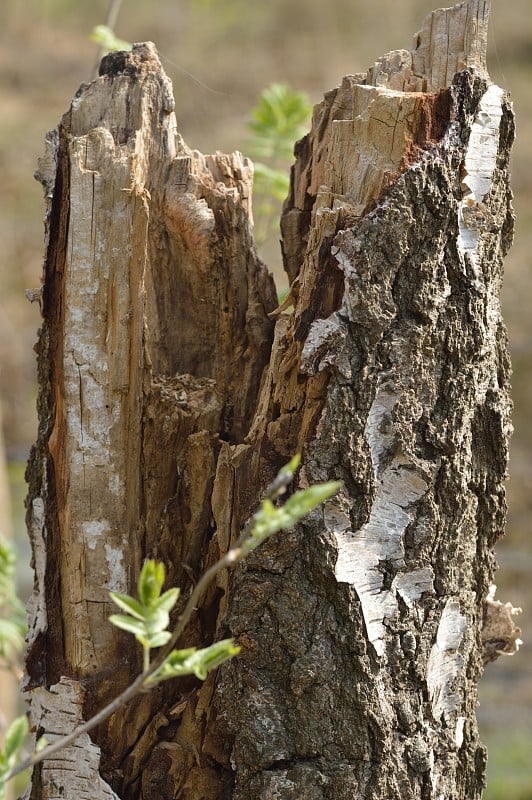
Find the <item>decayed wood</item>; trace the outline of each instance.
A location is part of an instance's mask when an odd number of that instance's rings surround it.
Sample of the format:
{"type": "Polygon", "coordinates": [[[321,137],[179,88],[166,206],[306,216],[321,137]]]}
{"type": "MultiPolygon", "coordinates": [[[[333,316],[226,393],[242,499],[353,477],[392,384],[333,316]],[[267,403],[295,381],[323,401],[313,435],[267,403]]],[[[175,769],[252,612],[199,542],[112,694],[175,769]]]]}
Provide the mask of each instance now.
{"type": "MultiPolygon", "coordinates": [[[[75,797],[81,800],[90,800],[95,797],[111,800],[120,800],[98,773],[100,758],[100,750],[86,734],[80,736],[73,745],[64,749],[58,759],[48,759],[41,769],[40,779],[41,783],[40,792],[44,797],[75,797]]],[[[46,737],[49,743],[71,731],[83,721],[82,711],[84,700],[84,691],[78,682],[63,677],[58,684],[45,688],[35,689],[32,694],[32,713],[46,731],[46,737]]]]}
{"type": "MultiPolygon", "coordinates": [[[[34,545],[36,574],[35,607],[28,659],[28,686],[52,685],[65,674],[84,685],[86,716],[130,682],[139,665],[134,645],[105,621],[111,611],[108,590],[132,591],[142,557],[150,553],[167,561],[170,581],[186,588],[197,571],[212,529],[208,493],[222,437],[230,441],[245,436],[271,340],[273,324],[266,315],[276,304],[273,282],[252,251],[250,222],[251,164],[239,154],[208,156],[190,150],[177,135],[171,88],[152,45],[138,45],[132,55],[117,54],[102,61],[101,78],[82,88],[53,136],[39,170],[50,205],[47,218],[48,241],[39,354],[41,433],[30,464],[29,526],[34,545]]],[[[102,742],[109,742],[110,770],[116,770],[151,718],[152,700],[145,696],[132,708],[99,734],[102,742]]],[[[75,797],[69,767],[54,782],[75,797]]]]}
{"type": "MultiPolygon", "coordinates": [[[[365,74],[349,76],[316,107],[310,134],[297,145],[290,193],[282,217],[284,264],[293,287],[294,311],[267,316],[277,306],[271,279],[253,252],[250,216],[251,165],[239,155],[205,157],[187,147],[176,132],[171,89],[150,44],[103,60],[100,78],[79,92],[50,143],[40,174],[50,201],[39,359],[41,428],[30,466],[29,522],[37,569],[28,675],[34,725],[46,729],[42,709],[50,692],[63,712],[82,702],[84,718],[125,685],[140,665],[131,643],[106,624],[109,588],[130,592],[142,557],[164,558],[171,583],[187,590],[194,578],[228,548],[278,468],[296,451],[304,453],[299,485],[336,477],[344,480],[344,491],[295,530],[274,539],[209,591],[183,644],[203,644],[231,633],[241,644],[243,654],[200,685],[187,680],[139,697],[94,736],[103,760],[92,760],[94,797],[265,800],[272,798],[478,798],[483,784],[485,754],[475,726],[476,685],[481,672],[483,608],[493,570],[492,547],[505,526],[504,486],[509,429],[508,359],[499,303],[502,260],[511,242],[513,219],[507,170],[514,124],[509,101],[484,71],[488,2],[471,0],[428,17],[411,50],[386,55],[365,74]],[[62,675],[73,689],[61,691],[62,675]]],[[[36,771],[30,797],[77,796],[79,781],[71,765],[59,759],[36,771]]]]}

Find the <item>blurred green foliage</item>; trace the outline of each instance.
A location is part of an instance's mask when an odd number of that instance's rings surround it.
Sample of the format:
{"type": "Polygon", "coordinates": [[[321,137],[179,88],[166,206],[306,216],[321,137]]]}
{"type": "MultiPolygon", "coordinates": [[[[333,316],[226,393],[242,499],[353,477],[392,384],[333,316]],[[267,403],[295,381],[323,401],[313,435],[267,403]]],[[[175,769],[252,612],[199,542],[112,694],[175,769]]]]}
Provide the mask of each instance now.
{"type": "Polygon", "coordinates": [[[15,575],[16,557],[13,547],[0,535],[0,667],[13,668],[22,650],[27,629],[24,606],[18,597],[15,588],[15,575]]]}
{"type": "Polygon", "coordinates": [[[289,166],[293,158],[294,143],[303,136],[308,128],[312,107],[306,92],[292,90],[286,83],[273,83],[261,93],[258,102],[251,111],[251,121],[247,124],[252,135],[248,142],[247,151],[255,161],[254,184],[254,207],[256,219],[255,236],[260,245],[267,238],[273,225],[277,223],[281,205],[287,196],[289,188],[289,166]]]}
{"type": "Polygon", "coordinates": [[[92,41],[99,45],[104,54],[114,51],[131,51],[132,47],[131,43],[117,37],[113,30],[106,25],[101,24],[94,27],[90,36],[91,41],[92,41]]]}
{"type": "Polygon", "coordinates": [[[248,126],[253,135],[250,145],[250,151],[253,157],[275,162],[280,159],[292,161],[294,141],[303,136],[307,128],[312,108],[306,93],[292,90],[287,84],[274,83],[262,91],[258,102],[251,112],[252,119],[248,126]]]}
{"type": "MultiPolygon", "coordinates": [[[[165,581],[165,564],[152,559],[145,559],[137,583],[138,599],[124,593],[110,591],[109,596],[125,614],[112,614],[108,620],[119,628],[133,634],[143,649],[143,672],[149,671],[151,650],[165,645],[173,638],[176,642],[180,634],[179,624],[186,627],[195,609],[194,592],[178,618],[175,630],[170,629],[170,613],[179,598],[180,589],[172,588],[162,592],[165,581]]],[[[217,571],[243,559],[275,533],[291,528],[311,511],[336,493],[342,486],[342,482],[334,481],[312,485],[291,495],[283,505],[273,505],[286,491],[300,464],[300,455],[296,454],[279,472],[266,491],[266,495],[248,524],[244,528],[238,541],[218,563],[207,570],[202,581],[212,581],[217,571]]],[[[142,687],[149,687],[163,681],[192,674],[204,681],[210,671],[237,655],[241,649],[233,639],[220,640],[205,648],[173,649],[153,673],[142,678],[142,687]]],[[[13,580],[16,557],[7,544],[0,540],[0,651],[4,640],[15,650],[21,650],[22,639],[13,643],[2,627],[5,614],[18,615],[23,607],[16,595],[13,580]]],[[[20,763],[22,750],[29,731],[28,721],[24,714],[13,720],[6,731],[4,747],[0,749],[0,800],[4,800],[6,781],[12,779],[12,770],[21,770],[30,764],[30,760],[20,763]]],[[[47,743],[44,736],[37,741],[36,751],[44,749],[47,743]]],[[[201,579],[196,588],[201,591],[201,579]]]]}
{"type": "Polygon", "coordinates": [[[7,775],[16,765],[25,742],[29,729],[28,721],[25,715],[21,715],[12,721],[6,731],[4,747],[0,749],[0,800],[4,800],[5,794],[5,779],[7,775]]]}

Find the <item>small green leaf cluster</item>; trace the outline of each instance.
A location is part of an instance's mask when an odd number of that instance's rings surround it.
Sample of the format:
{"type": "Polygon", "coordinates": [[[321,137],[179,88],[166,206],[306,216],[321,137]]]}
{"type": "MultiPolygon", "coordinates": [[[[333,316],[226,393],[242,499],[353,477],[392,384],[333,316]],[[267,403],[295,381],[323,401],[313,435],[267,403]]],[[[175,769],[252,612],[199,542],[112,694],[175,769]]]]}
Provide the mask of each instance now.
{"type": "Polygon", "coordinates": [[[7,775],[16,765],[19,759],[20,752],[24,744],[29,728],[26,716],[22,715],[13,720],[6,732],[5,737],[5,744],[3,750],[0,750],[0,800],[3,800],[5,796],[5,780],[7,775]]]}
{"type": "Polygon", "coordinates": [[[241,648],[235,644],[233,639],[221,640],[206,648],[200,649],[192,648],[172,651],[163,664],[147,681],[148,686],[167,679],[193,674],[200,680],[205,680],[209,671],[217,667],[240,652],[241,648]]]}
{"type": "Polygon", "coordinates": [[[9,667],[13,667],[17,656],[22,650],[27,629],[24,606],[18,597],[15,588],[15,572],[16,556],[12,547],[0,535],[0,659],[9,667]]]}
{"type": "MultiPolygon", "coordinates": [[[[307,513],[336,493],[342,483],[335,481],[314,485],[306,489],[297,491],[282,505],[275,505],[275,501],[285,493],[300,463],[300,456],[296,455],[279,472],[266,491],[266,495],[258,510],[245,527],[236,545],[204,573],[193,590],[181,614],[173,631],[168,630],[170,613],[179,598],[179,589],[173,588],[163,592],[165,568],[163,563],[148,558],[143,564],[137,586],[138,599],[119,592],[110,592],[110,597],[125,614],[110,615],[109,619],[114,625],[134,635],[143,648],[144,658],[143,671],[129,687],[90,720],[68,735],[50,745],[43,738],[38,742],[33,755],[17,765],[19,754],[28,731],[28,724],[25,717],[18,717],[7,730],[5,748],[0,753],[0,800],[4,798],[4,787],[6,782],[27,767],[37,763],[77,737],[83,731],[87,732],[105,719],[138,691],[168,679],[190,675],[204,681],[209,672],[241,651],[232,638],[219,641],[205,648],[171,649],[178,640],[195,610],[204,590],[218,572],[234,565],[276,532],[292,527],[307,513]],[[150,650],[167,645],[170,652],[163,651],[150,665],[150,650]]],[[[0,595],[5,602],[13,600],[11,586],[13,558],[5,545],[0,550],[0,595]]]]}
{"type": "MultiPolygon", "coordinates": [[[[167,629],[170,621],[169,613],[179,598],[179,591],[176,587],[161,594],[165,578],[164,563],[149,559],[144,562],[138,581],[138,600],[126,594],[110,592],[111,598],[127,615],[111,615],[108,620],[118,627],[133,634],[144,650],[144,672],[150,667],[150,650],[168,644],[173,634],[167,629]]],[[[267,491],[265,499],[246,527],[234,552],[234,560],[242,559],[275,533],[292,527],[306,514],[336,493],[341,486],[341,482],[335,481],[314,485],[306,489],[297,491],[281,506],[274,505],[274,501],[282,495],[292,480],[300,462],[300,456],[296,455],[279,472],[267,491]]],[[[149,686],[168,679],[192,674],[202,680],[206,678],[209,671],[240,652],[233,639],[225,639],[203,649],[191,648],[171,651],[158,668],[146,677],[145,684],[149,686]]]]}
{"type": "Polygon", "coordinates": [[[113,51],[132,51],[132,44],[129,42],[118,38],[112,29],[106,25],[101,24],[94,27],[89,38],[99,45],[106,54],[113,51]]]}
{"type": "Polygon", "coordinates": [[[169,613],[176,603],[179,596],[179,588],[172,588],[161,594],[165,578],[165,568],[163,563],[148,559],[144,563],[139,576],[138,587],[139,601],[129,595],[116,592],[110,592],[110,597],[127,615],[111,615],[108,620],[118,627],[133,634],[144,650],[144,668],[149,664],[149,655],[150,649],[160,647],[167,643],[171,637],[171,632],[167,630],[170,620],[169,613]]]}
{"type": "Polygon", "coordinates": [[[274,215],[278,209],[278,204],[284,201],[289,191],[289,175],[288,166],[292,159],[294,143],[304,135],[312,108],[306,93],[292,90],[287,84],[274,83],[262,91],[256,106],[251,111],[252,120],[247,125],[252,135],[248,144],[247,151],[255,162],[254,195],[257,199],[255,211],[263,223],[260,230],[256,232],[258,240],[266,238],[274,215]]]}
{"type": "MultiPolygon", "coordinates": [[[[342,483],[338,481],[332,481],[320,484],[316,484],[306,489],[296,491],[282,506],[275,506],[271,497],[266,497],[253,518],[253,523],[248,535],[244,540],[241,546],[244,554],[251,552],[272,535],[282,530],[290,529],[302,518],[312,510],[335,494],[341,488],[342,483]]],[[[295,457],[278,475],[273,485],[277,482],[281,482],[284,476],[289,477],[291,465],[300,457],[295,457]]],[[[284,491],[285,486],[277,492],[284,491]]]]}
{"type": "MultiPolygon", "coordinates": [[[[110,592],[110,597],[128,615],[111,615],[108,620],[118,627],[133,634],[143,648],[144,656],[144,671],[148,669],[150,661],[150,650],[165,645],[171,638],[171,631],[167,630],[170,620],[169,613],[179,598],[179,589],[173,588],[161,594],[165,578],[164,563],[149,559],[143,563],[137,587],[139,600],[122,593],[110,592]]],[[[172,651],[158,670],[146,680],[146,685],[152,685],[167,679],[192,674],[202,680],[206,678],[208,672],[239,652],[240,648],[235,645],[233,639],[226,639],[202,649],[191,648],[172,651]]]]}
{"type": "Polygon", "coordinates": [[[251,111],[252,118],[248,126],[253,135],[250,145],[250,152],[257,158],[269,161],[280,159],[291,160],[294,142],[305,134],[305,127],[310,115],[311,107],[306,93],[292,90],[287,84],[274,83],[262,91],[257,104],[251,111]]]}

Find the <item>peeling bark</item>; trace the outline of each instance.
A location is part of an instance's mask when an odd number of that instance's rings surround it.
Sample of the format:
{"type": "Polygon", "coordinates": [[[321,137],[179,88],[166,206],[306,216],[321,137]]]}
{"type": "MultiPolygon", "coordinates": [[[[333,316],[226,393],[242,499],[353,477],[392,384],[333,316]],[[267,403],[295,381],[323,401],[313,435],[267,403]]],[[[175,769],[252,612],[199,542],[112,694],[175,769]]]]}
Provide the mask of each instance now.
{"type": "MultiPolygon", "coordinates": [[[[285,266],[293,288],[294,312],[279,313],[271,278],[253,251],[251,209],[252,165],[239,154],[204,156],[186,147],[176,130],[171,87],[150,44],[104,58],[98,80],[81,88],[50,143],[39,171],[49,202],[43,308],[44,321],[39,340],[40,434],[29,467],[29,525],[35,553],[36,578],[27,680],[34,726],[46,730],[50,694],[65,715],[72,705],[85,718],[126,685],[140,667],[132,643],[107,624],[109,589],[130,592],[143,557],[160,557],[168,565],[169,583],[187,591],[195,577],[227,550],[278,468],[297,451],[304,453],[299,486],[339,477],[345,489],[293,531],[276,537],[208,592],[183,645],[205,644],[227,633],[239,640],[243,653],[200,686],[194,680],[176,682],[138,698],[98,730],[90,747],[94,797],[219,799],[481,798],[485,759],[475,720],[486,599],[494,568],[493,547],[505,527],[504,485],[509,431],[508,357],[499,301],[503,257],[511,243],[513,224],[508,167],[514,120],[506,94],[490,82],[484,65],[489,2],[469,1],[429,15],[411,50],[388,53],[365,74],[349,76],[316,107],[310,134],[299,143],[281,224],[285,266]]],[[[36,770],[30,797],[55,797],[45,777],[73,769],[63,759],[36,770]]]]}

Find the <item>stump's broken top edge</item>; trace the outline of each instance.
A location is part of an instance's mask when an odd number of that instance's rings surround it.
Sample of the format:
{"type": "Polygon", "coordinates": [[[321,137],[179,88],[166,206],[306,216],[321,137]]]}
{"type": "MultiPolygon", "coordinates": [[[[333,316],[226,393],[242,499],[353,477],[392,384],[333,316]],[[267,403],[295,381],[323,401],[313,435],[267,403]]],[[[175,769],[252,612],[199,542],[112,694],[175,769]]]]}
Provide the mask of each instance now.
{"type": "Polygon", "coordinates": [[[380,58],[368,72],[367,81],[371,85],[406,91],[436,92],[452,85],[455,74],[467,68],[473,68],[480,77],[488,78],[486,62],[489,17],[491,0],[467,0],[452,7],[439,9],[427,15],[421,29],[414,37],[414,47],[410,50],[394,50],[380,58]]]}

